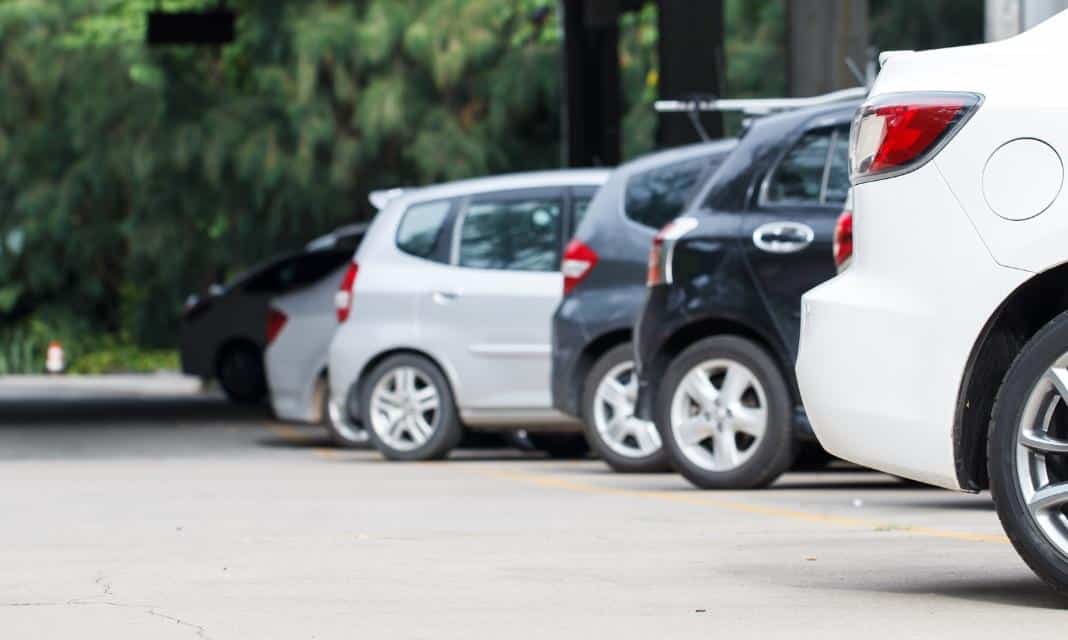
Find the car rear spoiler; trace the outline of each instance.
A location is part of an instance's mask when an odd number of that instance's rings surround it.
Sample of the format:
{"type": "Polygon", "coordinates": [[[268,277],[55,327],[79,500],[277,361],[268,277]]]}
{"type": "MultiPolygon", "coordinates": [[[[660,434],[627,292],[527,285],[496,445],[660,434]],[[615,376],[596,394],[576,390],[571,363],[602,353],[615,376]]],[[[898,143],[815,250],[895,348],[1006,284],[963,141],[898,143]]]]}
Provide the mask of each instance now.
{"type": "Polygon", "coordinates": [[[407,192],[408,190],[404,188],[395,188],[391,189],[371,191],[368,198],[370,202],[375,209],[380,211],[386,207],[393,200],[407,192]]]}

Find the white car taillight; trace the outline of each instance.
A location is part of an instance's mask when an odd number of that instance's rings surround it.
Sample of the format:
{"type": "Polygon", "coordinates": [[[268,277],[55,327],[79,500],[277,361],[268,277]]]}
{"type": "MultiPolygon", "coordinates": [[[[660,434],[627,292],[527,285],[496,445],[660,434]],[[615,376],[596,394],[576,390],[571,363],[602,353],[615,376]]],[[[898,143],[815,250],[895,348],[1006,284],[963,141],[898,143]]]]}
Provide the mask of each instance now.
{"type": "Polygon", "coordinates": [[[561,266],[561,270],[564,277],[563,295],[569,295],[579,283],[589,275],[598,260],[598,254],[580,240],[572,239],[566,247],[561,266]]]}
{"type": "Polygon", "coordinates": [[[853,212],[847,209],[842,212],[837,220],[834,230],[833,241],[833,256],[836,267],[839,273],[847,268],[852,257],[853,251],[853,212]]]}
{"type": "Polygon", "coordinates": [[[672,280],[672,273],[671,264],[674,246],[677,240],[698,226],[698,221],[690,217],[682,217],[674,220],[661,229],[654,237],[648,260],[647,279],[647,286],[654,286],[662,284],[670,284],[672,280]]]}
{"type": "Polygon", "coordinates": [[[977,94],[932,92],[887,94],[876,98],[861,107],[853,124],[851,134],[850,155],[853,184],[899,175],[920,167],[936,154],[960,129],[980,105],[981,98],[977,94]]]}
{"type": "Polygon", "coordinates": [[[266,343],[269,345],[273,343],[287,323],[288,318],[285,313],[273,307],[269,309],[266,325],[266,343]]]}
{"type": "Polygon", "coordinates": [[[358,271],[358,264],[355,262],[351,262],[345,274],[338,290],[335,295],[335,309],[338,322],[342,323],[346,321],[351,311],[353,299],[353,290],[358,271]]]}

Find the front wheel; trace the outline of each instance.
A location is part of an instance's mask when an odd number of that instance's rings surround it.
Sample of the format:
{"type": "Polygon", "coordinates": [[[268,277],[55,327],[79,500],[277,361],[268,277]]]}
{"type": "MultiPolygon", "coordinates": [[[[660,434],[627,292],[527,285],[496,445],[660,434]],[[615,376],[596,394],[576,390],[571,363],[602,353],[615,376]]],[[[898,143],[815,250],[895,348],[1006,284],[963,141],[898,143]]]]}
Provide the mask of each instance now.
{"type": "Polygon", "coordinates": [[[764,487],[772,483],[791,466],[797,455],[798,444],[792,429],[790,396],[784,377],[775,362],[761,347],[746,339],[735,336],[715,336],[698,341],[677,356],[668,368],[658,392],[655,409],[656,425],[673,466],[694,485],[704,489],[740,489],[764,487]]]}
{"type": "Polygon", "coordinates": [[[1006,375],[994,406],[988,448],[988,468],[992,493],[1003,527],[1018,552],[1035,573],[1061,594],[1068,596],[1068,312],[1051,321],[1024,346],[1006,375]]]}
{"type": "Polygon", "coordinates": [[[320,378],[316,388],[316,393],[320,403],[320,422],[327,430],[333,443],[337,446],[345,448],[366,449],[371,446],[370,436],[367,430],[362,426],[348,402],[341,404],[332,400],[326,376],[320,378]]]}
{"type": "Polygon", "coordinates": [[[657,472],[669,470],[670,465],[654,423],[639,419],[634,415],[638,384],[631,343],[625,343],[611,349],[598,360],[586,378],[583,396],[583,420],[587,439],[594,450],[613,470],[626,473],[657,472]]]}
{"type": "Polygon", "coordinates": [[[362,385],[360,408],[362,422],[376,448],[387,458],[393,460],[418,461],[444,458],[458,445],[464,433],[448,382],[437,367],[423,357],[405,354],[390,357],[372,370],[362,385]]]}

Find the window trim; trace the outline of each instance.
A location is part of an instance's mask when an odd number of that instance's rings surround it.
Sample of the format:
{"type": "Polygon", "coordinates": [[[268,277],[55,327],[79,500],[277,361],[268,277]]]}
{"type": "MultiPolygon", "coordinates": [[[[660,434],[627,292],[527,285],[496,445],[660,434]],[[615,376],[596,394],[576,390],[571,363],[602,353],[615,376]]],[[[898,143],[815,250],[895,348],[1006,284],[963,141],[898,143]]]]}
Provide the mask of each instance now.
{"type": "Polygon", "coordinates": [[[836,207],[840,205],[826,202],[826,193],[835,143],[845,122],[836,122],[830,123],[822,122],[817,125],[805,128],[799,135],[792,139],[790,143],[774,162],[772,166],[765,174],[759,185],[756,204],[758,208],[819,208],[836,207]],[[794,200],[772,201],[767,198],[771,182],[783,162],[796,147],[803,137],[811,132],[831,129],[827,151],[824,159],[819,198],[815,201],[794,200]]]}
{"type": "Polygon", "coordinates": [[[471,194],[458,199],[459,204],[453,225],[450,252],[449,266],[464,269],[477,269],[483,271],[518,273],[559,273],[564,250],[564,243],[570,239],[566,237],[564,226],[568,210],[568,190],[572,185],[531,187],[471,194]],[[546,197],[559,201],[561,215],[559,219],[556,269],[546,271],[534,270],[502,269],[470,266],[460,264],[460,252],[463,224],[470,209],[472,202],[484,199],[519,200],[529,199],[537,197],[546,197]]]}

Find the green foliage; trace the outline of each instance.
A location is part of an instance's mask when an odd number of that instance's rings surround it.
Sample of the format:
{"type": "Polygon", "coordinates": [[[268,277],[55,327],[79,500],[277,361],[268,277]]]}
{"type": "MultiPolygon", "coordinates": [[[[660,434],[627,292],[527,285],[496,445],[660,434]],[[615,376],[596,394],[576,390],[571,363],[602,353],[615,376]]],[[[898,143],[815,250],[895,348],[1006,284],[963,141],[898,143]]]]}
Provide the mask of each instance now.
{"type": "Polygon", "coordinates": [[[919,50],[982,43],[984,36],[984,3],[977,0],[870,0],[870,37],[873,44],[878,50],[893,50],[910,49],[919,50]]]}

